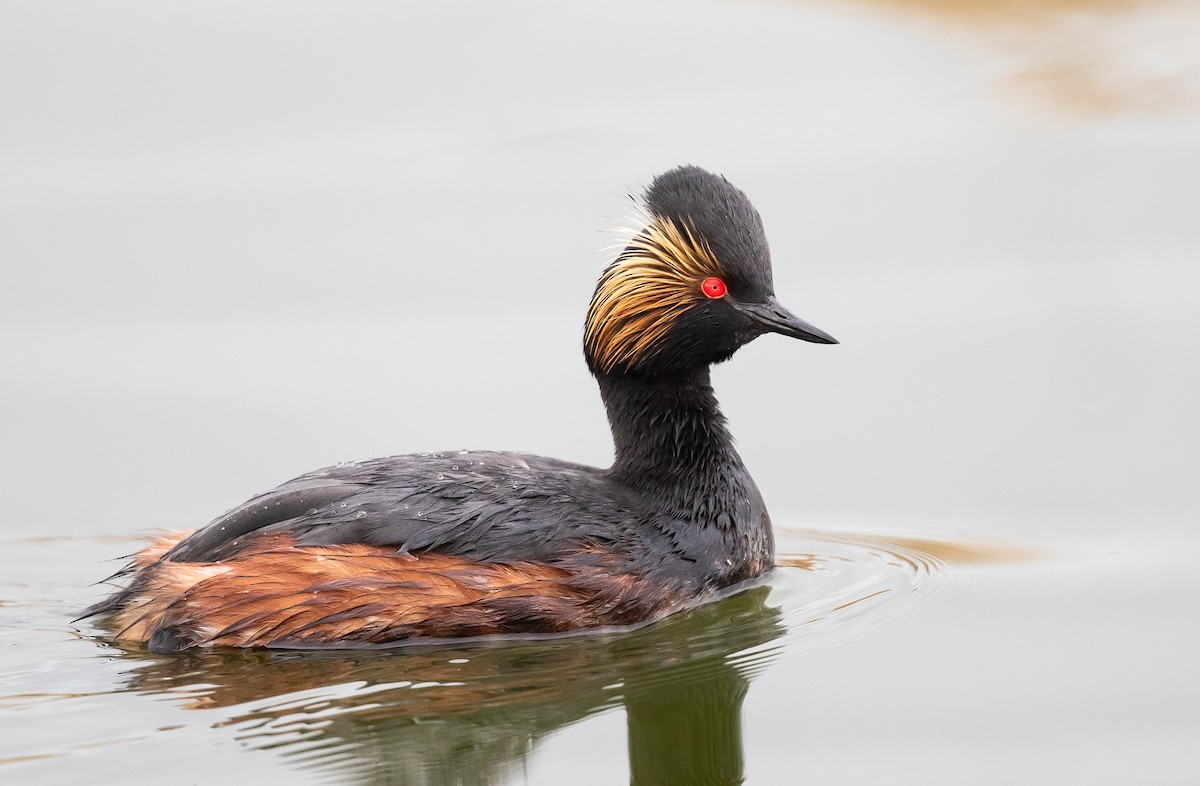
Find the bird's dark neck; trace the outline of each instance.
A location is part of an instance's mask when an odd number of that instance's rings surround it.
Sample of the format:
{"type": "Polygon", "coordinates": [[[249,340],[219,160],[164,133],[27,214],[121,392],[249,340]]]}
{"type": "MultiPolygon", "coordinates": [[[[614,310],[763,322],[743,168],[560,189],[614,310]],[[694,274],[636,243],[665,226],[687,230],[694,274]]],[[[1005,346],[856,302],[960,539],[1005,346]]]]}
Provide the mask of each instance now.
{"type": "Polygon", "coordinates": [[[654,493],[664,500],[680,495],[679,502],[689,508],[701,497],[721,496],[732,491],[728,482],[738,480],[746,474],[711,388],[708,367],[676,376],[645,378],[619,374],[597,375],[602,397],[606,407],[615,445],[615,459],[610,473],[612,477],[636,488],[654,493]]]}
{"type": "Polygon", "coordinates": [[[646,503],[659,513],[669,535],[678,522],[690,522],[698,527],[687,538],[672,536],[675,548],[698,573],[700,582],[724,588],[762,575],[773,565],[774,545],[769,519],[759,493],[735,449],[711,387],[708,367],[672,377],[639,378],[631,375],[597,374],[615,442],[615,460],[608,477],[638,492],[646,503]]]}

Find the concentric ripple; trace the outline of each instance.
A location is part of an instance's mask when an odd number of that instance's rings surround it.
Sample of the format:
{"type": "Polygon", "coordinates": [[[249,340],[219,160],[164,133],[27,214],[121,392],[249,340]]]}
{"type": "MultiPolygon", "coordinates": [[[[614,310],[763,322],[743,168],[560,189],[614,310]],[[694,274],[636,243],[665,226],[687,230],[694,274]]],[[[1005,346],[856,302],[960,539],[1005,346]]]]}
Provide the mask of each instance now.
{"type": "Polygon", "coordinates": [[[1033,559],[1038,553],[1025,547],[981,541],[951,540],[895,535],[871,535],[829,531],[777,529],[778,552],[777,569],[771,581],[773,602],[779,603],[789,633],[779,645],[791,657],[823,649],[901,624],[910,608],[942,588],[950,578],[961,579],[977,566],[1033,559]]]}

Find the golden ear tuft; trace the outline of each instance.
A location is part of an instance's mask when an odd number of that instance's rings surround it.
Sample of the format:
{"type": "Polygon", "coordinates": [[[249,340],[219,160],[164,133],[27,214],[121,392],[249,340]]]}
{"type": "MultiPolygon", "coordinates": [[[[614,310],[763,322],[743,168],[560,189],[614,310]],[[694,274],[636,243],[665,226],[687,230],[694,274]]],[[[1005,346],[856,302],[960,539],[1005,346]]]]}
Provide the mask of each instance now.
{"type": "Polygon", "coordinates": [[[721,267],[707,242],[691,227],[660,216],[650,216],[648,225],[630,238],[622,252],[601,276],[589,308],[585,331],[585,349],[595,368],[609,373],[621,367],[633,368],[651,358],[661,347],[660,341],[680,315],[703,297],[699,284],[709,277],[725,277],[721,267]]]}

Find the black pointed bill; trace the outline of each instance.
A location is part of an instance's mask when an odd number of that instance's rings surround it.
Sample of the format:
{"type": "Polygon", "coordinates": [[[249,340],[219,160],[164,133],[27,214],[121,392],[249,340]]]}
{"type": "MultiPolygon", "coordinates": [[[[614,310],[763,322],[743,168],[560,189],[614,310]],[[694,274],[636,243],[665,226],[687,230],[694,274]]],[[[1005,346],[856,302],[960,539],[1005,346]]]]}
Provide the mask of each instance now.
{"type": "Polygon", "coordinates": [[[773,295],[762,303],[732,303],[738,310],[765,331],[779,333],[783,335],[815,343],[834,344],[840,343],[829,334],[797,317],[779,303],[773,295]]]}

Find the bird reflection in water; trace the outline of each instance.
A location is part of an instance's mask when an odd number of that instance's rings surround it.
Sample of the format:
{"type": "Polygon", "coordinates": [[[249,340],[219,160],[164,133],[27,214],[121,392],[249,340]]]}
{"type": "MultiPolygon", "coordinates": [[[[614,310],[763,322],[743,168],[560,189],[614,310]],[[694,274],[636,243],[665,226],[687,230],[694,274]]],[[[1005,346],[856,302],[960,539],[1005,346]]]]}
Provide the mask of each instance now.
{"type": "MultiPolygon", "coordinates": [[[[772,659],[778,648],[771,644],[785,632],[778,609],[766,605],[769,588],[763,586],[631,632],[537,641],[513,641],[352,651],[256,651],[210,652],[149,662],[130,673],[129,690],[185,697],[190,709],[224,709],[221,725],[236,728],[238,740],[252,748],[273,750],[294,766],[334,777],[340,782],[425,784],[500,784],[522,771],[524,762],[541,738],[572,723],[622,705],[627,717],[630,781],[635,784],[734,784],[743,782],[741,704],[754,673],[772,659]]],[[[143,652],[128,650],[141,661],[143,652]]]]}

